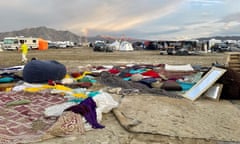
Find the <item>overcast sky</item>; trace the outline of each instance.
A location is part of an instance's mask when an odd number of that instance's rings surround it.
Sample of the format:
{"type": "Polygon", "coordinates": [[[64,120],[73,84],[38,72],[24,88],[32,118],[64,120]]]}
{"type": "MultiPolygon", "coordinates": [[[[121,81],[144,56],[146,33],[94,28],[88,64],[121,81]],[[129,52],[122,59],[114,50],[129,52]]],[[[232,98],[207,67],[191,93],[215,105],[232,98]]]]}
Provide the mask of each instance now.
{"type": "Polygon", "coordinates": [[[123,36],[128,37],[150,39],[154,40],[177,39],[186,39],[210,36],[233,36],[240,35],[240,0],[128,0],[130,1],[124,0],[0,0],[0,32],[5,32],[27,28],[44,26],[58,30],[68,30],[78,35],[85,35],[89,36],[102,35],[109,35],[119,37],[123,36]]]}

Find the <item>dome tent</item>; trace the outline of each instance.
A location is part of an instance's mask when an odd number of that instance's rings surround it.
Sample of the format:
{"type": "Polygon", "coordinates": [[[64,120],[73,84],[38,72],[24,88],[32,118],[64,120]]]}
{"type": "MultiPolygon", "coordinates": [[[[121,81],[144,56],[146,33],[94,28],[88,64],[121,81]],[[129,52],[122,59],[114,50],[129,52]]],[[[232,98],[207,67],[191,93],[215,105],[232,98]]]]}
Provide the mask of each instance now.
{"type": "Polygon", "coordinates": [[[120,44],[121,43],[117,40],[116,39],[113,43],[109,44],[109,47],[112,47],[114,51],[115,50],[119,50],[120,44]]]}
{"type": "Polygon", "coordinates": [[[133,51],[134,50],[131,43],[127,41],[123,41],[120,43],[119,50],[120,51],[133,51]]]}

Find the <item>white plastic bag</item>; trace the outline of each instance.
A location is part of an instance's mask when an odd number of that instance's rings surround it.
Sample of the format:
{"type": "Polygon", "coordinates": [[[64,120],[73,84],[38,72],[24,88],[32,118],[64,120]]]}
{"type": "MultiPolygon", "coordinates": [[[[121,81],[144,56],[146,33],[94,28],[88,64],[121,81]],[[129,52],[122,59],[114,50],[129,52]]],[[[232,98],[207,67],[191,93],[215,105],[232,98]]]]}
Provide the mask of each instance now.
{"type": "Polygon", "coordinates": [[[66,109],[74,105],[76,105],[76,103],[74,102],[63,102],[65,103],[55,105],[45,108],[45,109],[44,113],[45,117],[50,117],[54,116],[57,117],[61,115],[65,109],[66,109]]]}

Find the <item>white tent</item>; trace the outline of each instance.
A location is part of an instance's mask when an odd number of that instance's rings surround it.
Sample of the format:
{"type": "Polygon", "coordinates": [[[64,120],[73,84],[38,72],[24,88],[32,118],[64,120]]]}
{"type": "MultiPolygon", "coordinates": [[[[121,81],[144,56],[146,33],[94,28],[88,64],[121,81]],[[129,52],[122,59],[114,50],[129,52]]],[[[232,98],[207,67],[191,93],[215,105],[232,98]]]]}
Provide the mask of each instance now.
{"type": "Polygon", "coordinates": [[[121,43],[117,40],[116,39],[113,43],[109,44],[109,48],[110,47],[114,50],[119,50],[120,44],[121,43]]]}
{"type": "Polygon", "coordinates": [[[131,43],[126,41],[122,41],[120,44],[119,51],[133,51],[134,50],[131,43]]]}

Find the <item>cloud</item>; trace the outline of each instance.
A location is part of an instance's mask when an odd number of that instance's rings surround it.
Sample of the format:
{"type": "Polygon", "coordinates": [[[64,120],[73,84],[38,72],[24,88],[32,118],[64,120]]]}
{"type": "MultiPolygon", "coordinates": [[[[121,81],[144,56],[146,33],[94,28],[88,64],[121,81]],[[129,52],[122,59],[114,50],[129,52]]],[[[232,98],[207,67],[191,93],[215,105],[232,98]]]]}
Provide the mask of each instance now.
{"type": "Polygon", "coordinates": [[[171,2],[174,2],[172,3],[167,3],[166,5],[162,5],[146,4],[150,2],[148,1],[141,1],[139,5],[139,1],[130,1],[132,2],[124,1],[119,1],[114,4],[116,5],[111,5],[106,3],[97,7],[93,8],[93,12],[91,12],[89,16],[85,17],[85,19],[78,23],[79,19],[74,19],[71,21],[65,23],[65,26],[68,26],[68,28],[76,31],[82,27],[91,30],[115,31],[120,31],[129,29],[153,20],[158,19],[167,15],[175,11],[178,6],[178,5],[181,1],[176,0],[171,2]]]}
{"type": "Polygon", "coordinates": [[[205,6],[209,5],[222,4],[224,3],[224,0],[188,0],[192,3],[198,5],[205,5],[205,6]]]}
{"type": "Polygon", "coordinates": [[[240,1],[232,0],[151,0],[133,0],[129,1],[115,0],[106,0],[102,1],[96,0],[73,0],[69,1],[63,0],[49,0],[45,1],[39,0],[12,0],[10,1],[0,1],[1,32],[15,30],[32,27],[45,26],[62,30],[68,30],[80,35],[87,35],[89,36],[101,34],[106,34],[118,36],[124,34],[132,37],[158,39],[207,36],[218,34],[224,31],[224,33],[233,32],[233,28],[239,27],[240,17],[239,7],[240,1]]]}
{"type": "Polygon", "coordinates": [[[228,22],[235,21],[240,22],[240,12],[236,12],[238,13],[233,13],[226,16],[221,19],[222,22],[228,22]]]}

